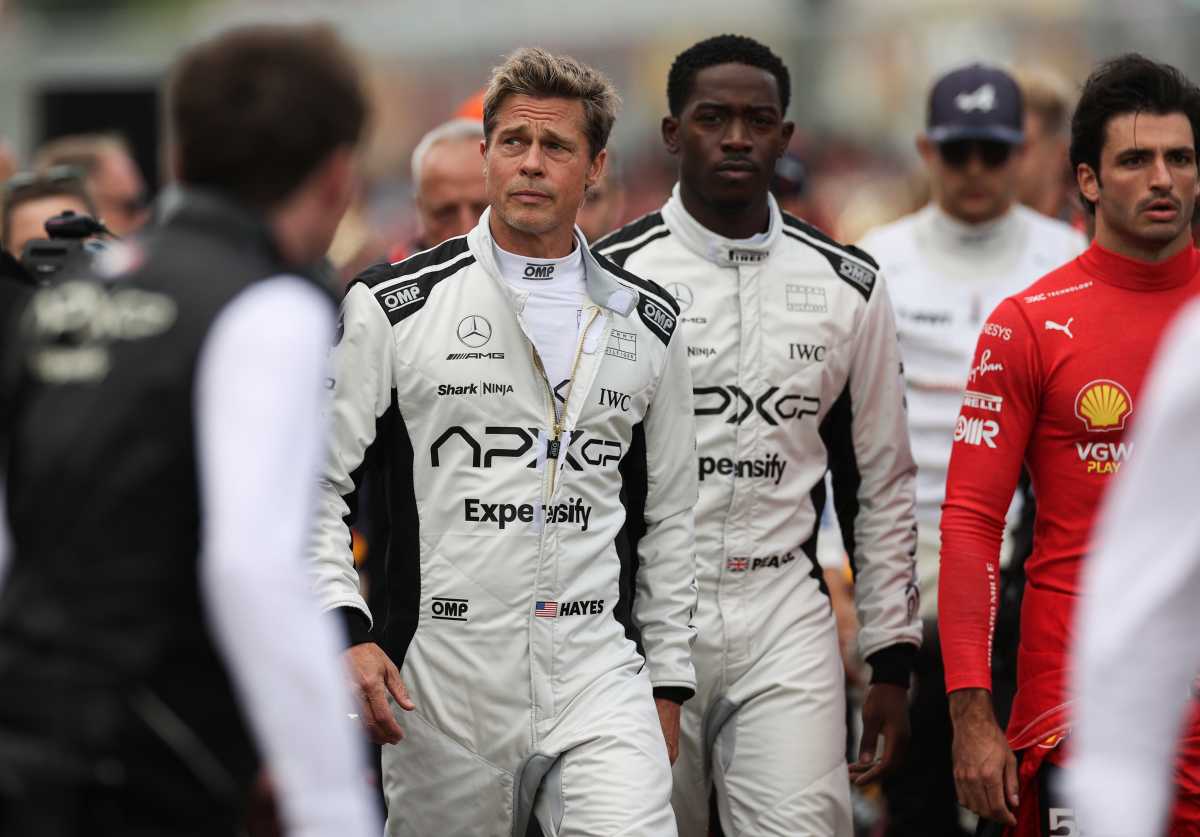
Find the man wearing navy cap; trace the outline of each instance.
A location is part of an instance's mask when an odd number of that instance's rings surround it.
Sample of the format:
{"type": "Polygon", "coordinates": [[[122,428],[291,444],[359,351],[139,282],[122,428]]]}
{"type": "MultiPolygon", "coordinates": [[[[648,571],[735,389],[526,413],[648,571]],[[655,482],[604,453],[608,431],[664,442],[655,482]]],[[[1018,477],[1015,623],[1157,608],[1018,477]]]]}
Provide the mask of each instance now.
{"type": "MultiPolygon", "coordinates": [[[[960,405],[972,395],[969,367],[984,318],[1001,300],[1078,254],[1087,244],[1079,232],[1016,203],[1018,159],[1023,150],[1023,101],[1015,80],[1002,69],[975,64],[946,73],[934,84],[929,97],[927,129],[915,142],[930,175],[932,201],[917,212],[868,233],[860,245],[873,254],[889,277],[904,365],[910,436],[918,470],[916,485],[917,561],[925,641],[916,661],[911,724],[924,746],[911,752],[908,764],[883,783],[889,804],[889,835],[918,834],[934,837],[962,834],[951,765],[951,733],[937,626],[937,591],[940,547],[939,524],[947,471],[960,405]]],[[[1012,538],[1006,538],[1005,558],[1013,554],[1012,538]]],[[[1015,521],[1020,504],[1015,502],[1008,519],[1015,521]]],[[[1003,640],[998,639],[998,661],[1003,640]]]]}

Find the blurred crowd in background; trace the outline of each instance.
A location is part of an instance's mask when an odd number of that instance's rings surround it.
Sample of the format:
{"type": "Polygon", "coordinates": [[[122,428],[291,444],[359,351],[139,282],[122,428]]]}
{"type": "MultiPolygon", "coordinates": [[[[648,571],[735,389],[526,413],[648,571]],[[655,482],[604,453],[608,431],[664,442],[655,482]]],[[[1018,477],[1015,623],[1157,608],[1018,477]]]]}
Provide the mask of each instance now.
{"type": "MultiPolygon", "coordinates": [[[[929,83],[944,69],[976,60],[1011,67],[1023,78],[1033,108],[1021,198],[1041,211],[1072,220],[1078,216],[1064,161],[1062,132],[1075,90],[1095,60],[1124,50],[1140,49],[1195,75],[1194,33],[1200,29],[1200,4],[1192,0],[1058,0],[1054,2],[925,0],[886,5],[858,0],[745,0],[734,5],[701,0],[680,8],[625,0],[554,8],[521,0],[499,4],[366,0],[334,4],[309,0],[100,0],[86,4],[63,0],[0,1],[0,179],[28,170],[72,165],[83,177],[95,210],[117,235],[135,226],[164,182],[167,161],[160,160],[159,87],[163,69],[181,45],[230,24],[255,20],[331,19],[357,48],[369,75],[376,116],[362,165],[366,186],[329,256],[343,278],[386,255],[396,259],[430,236],[422,225],[413,152],[429,130],[456,118],[479,118],[479,93],[490,67],[515,46],[529,42],[574,54],[610,74],[625,100],[611,143],[616,165],[596,196],[594,237],[661,205],[675,179],[675,168],[658,135],[665,108],[664,77],[672,55],[700,35],[732,30],[761,38],[781,55],[797,80],[790,116],[798,124],[790,155],[778,173],[776,193],[789,209],[846,242],[923,204],[929,195],[913,141],[923,122],[929,83]]],[[[456,160],[429,159],[435,182],[479,161],[460,133],[441,145],[458,147],[456,160]]]]}

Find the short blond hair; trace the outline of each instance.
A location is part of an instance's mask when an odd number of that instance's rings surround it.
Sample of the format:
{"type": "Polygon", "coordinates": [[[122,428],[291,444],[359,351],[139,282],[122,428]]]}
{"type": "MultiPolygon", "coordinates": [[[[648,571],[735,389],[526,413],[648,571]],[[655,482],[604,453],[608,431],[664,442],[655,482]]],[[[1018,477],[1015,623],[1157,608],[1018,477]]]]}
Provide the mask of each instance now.
{"type": "Polygon", "coordinates": [[[620,98],[610,80],[598,71],[569,56],[557,55],[536,47],[525,47],[512,52],[499,67],[494,68],[484,98],[483,109],[485,141],[490,141],[501,105],[509,95],[524,95],[536,98],[563,98],[581,100],[584,112],[584,131],[588,139],[592,158],[605,148],[620,105],[620,98]]]}
{"type": "Polygon", "coordinates": [[[1065,135],[1069,127],[1069,121],[1076,97],[1072,84],[1064,77],[1056,72],[1045,68],[1018,71],[1015,75],[1017,83],[1021,90],[1025,111],[1038,117],[1044,132],[1047,136],[1065,135]]]}

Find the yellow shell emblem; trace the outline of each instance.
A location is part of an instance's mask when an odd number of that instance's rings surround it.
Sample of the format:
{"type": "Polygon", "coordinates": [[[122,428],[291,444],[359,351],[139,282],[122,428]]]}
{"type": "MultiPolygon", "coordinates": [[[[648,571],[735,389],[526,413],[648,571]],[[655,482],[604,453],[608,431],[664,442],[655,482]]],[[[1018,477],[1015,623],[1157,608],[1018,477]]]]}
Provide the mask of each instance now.
{"type": "Polygon", "coordinates": [[[1089,383],[1081,389],[1076,399],[1075,410],[1076,415],[1090,432],[1104,432],[1124,429],[1128,417],[1132,412],[1132,399],[1127,390],[1117,382],[1109,380],[1097,380],[1089,383]]]}

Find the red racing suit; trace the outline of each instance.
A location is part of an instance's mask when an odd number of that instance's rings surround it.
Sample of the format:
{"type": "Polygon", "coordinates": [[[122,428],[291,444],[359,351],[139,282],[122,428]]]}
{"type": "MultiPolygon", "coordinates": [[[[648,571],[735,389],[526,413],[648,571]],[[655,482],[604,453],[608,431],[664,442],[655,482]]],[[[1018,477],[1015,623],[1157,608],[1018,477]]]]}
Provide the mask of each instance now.
{"type": "MultiPolygon", "coordinates": [[[[1124,462],[1136,454],[1126,437],[1155,348],[1168,322],[1200,289],[1200,258],[1191,246],[1166,262],[1151,264],[1130,260],[1093,243],[1082,255],[999,305],[982,329],[956,427],[943,510],[939,622],[948,690],[990,687],[990,659],[999,583],[998,561],[1005,516],[1023,461],[1031,476],[1037,504],[1033,552],[1027,562],[1018,656],[1018,687],[1008,728],[1009,745],[1022,754],[1018,835],[1037,835],[1036,772],[1042,761],[1063,762],[1061,743],[1070,731],[1067,700],[1068,650],[1081,566],[1101,496],[1124,462]]],[[[1181,762],[1178,818],[1200,825],[1200,759],[1188,757],[1181,762]]],[[[1187,753],[1200,754],[1200,725],[1190,726],[1187,753]]]]}

